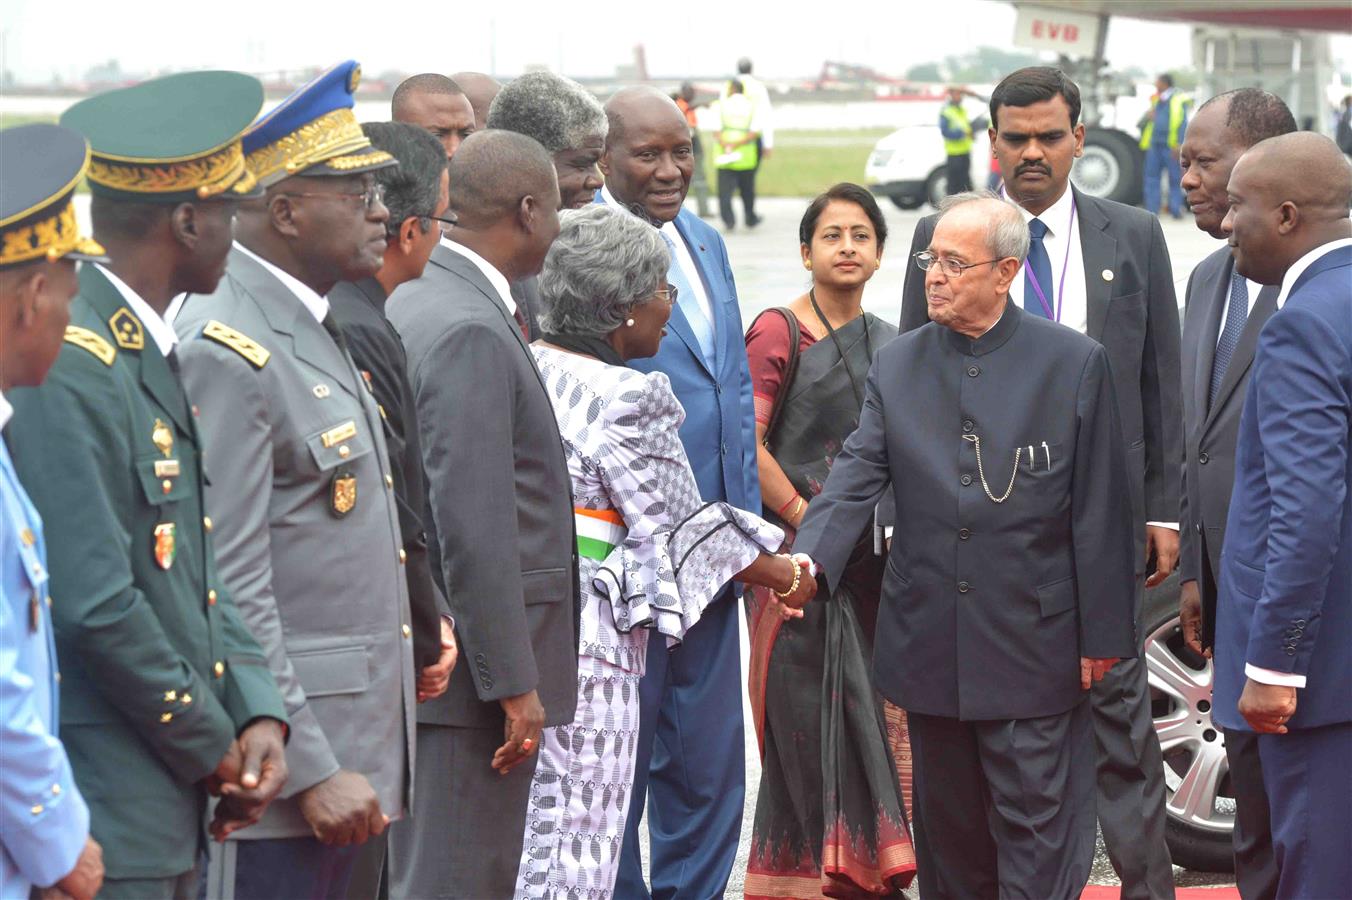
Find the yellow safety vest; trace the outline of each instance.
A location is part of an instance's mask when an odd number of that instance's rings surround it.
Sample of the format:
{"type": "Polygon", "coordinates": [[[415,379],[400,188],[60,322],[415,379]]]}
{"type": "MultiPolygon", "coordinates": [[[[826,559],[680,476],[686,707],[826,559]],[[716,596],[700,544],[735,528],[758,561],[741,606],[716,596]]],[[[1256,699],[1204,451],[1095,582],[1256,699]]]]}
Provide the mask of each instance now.
{"type": "Polygon", "coordinates": [[[944,142],[946,155],[951,156],[969,154],[973,146],[973,140],[970,122],[966,113],[962,106],[949,103],[944,106],[940,114],[950,128],[961,130],[964,136],[957,138],[951,138],[945,137],[944,142]]]}
{"type": "MultiPolygon", "coordinates": [[[[720,130],[724,139],[731,142],[743,139],[749,134],[754,114],[754,103],[744,94],[731,94],[719,103],[720,121],[720,130]]],[[[721,148],[716,159],[716,168],[738,171],[754,169],[758,162],[758,149],[755,140],[743,144],[724,154],[721,148]]]]}
{"type": "MultiPolygon", "coordinates": [[[[1190,98],[1176,90],[1169,98],[1168,143],[1169,148],[1177,148],[1179,144],[1179,133],[1183,123],[1186,107],[1190,102],[1190,98]]],[[[1160,100],[1158,93],[1152,98],[1151,109],[1143,129],[1139,146],[1143,150],[1148,150],[1152,142],[1156,109],[1160,100]]]]}

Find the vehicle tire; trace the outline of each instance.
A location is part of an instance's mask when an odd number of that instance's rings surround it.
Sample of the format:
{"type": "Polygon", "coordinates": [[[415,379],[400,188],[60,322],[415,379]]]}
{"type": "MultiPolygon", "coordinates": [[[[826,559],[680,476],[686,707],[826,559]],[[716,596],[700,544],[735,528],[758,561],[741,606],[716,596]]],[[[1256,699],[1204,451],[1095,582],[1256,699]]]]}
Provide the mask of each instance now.
{"type": "Polygon", "coordinates": [[[899,210],[906,211],[912,211],[921,207],[925,201],[925,197],[913,194],[906,195],[893,195],[889,198],[899,210]]]}
{"type": "Polygon", "coordinates": [[[1179,586],[1176,573],[1158,587],[1147,591],[1144,601],[1145,655],[1149,680],[1152,717],[1165,759],[1166,839],[1174,863],[1188,869],[1209,872],[1232,872],[1234,867],[1231,837],[1234,825],[1234,797],[1224,750],[1224,733],[1210,721],[1213,671],[1211,661],[1192,652],[1183,642],[1178,609],[1179,586]]]}
{"type": "Polygon", "coordinates": [[[1141,198],[1142,161],[1138,147],[1126,133],[1110,129],[1091,128],[1087,130],[1083,155],[1076,161],[1072,171],[1072,180],[1081,191],[1092,196],[1135,205],[1141,198]]]}
{"type": "Polygon", "coordinates": [[[947,195],[947,187],[946,166],[940,166],[931,172],[925,183],[925,200],[936,210],[947,195]]]}

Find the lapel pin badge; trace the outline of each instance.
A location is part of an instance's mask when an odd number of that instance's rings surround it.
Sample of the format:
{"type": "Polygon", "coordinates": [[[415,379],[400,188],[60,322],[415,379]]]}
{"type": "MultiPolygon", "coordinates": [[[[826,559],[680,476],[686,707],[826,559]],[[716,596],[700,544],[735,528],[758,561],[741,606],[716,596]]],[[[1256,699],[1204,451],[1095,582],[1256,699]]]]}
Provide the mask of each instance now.
{"type": "Polygon", "coordinates": [[[315,397],[321,399],[327,398],[330,394],[330,387],[326,384],[321,383],[314,386],[312,390],[315,397]]]}
{"type": "Polygon", "coordinates": [[[1114,272],[1110,269],[1104,269],[1101,274],[1102,279],[1107,282],[1112,282],[1114,279],[1114,272]]]}

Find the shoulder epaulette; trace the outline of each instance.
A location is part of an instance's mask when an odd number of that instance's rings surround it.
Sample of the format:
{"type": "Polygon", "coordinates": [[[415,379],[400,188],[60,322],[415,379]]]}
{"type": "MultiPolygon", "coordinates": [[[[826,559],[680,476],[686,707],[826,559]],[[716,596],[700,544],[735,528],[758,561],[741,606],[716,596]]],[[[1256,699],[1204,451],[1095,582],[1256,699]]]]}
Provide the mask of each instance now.
{"type": "Polygon", "coordinates": [[[204,337],[209,338],[237,352],[256,368],[261,369],[270,359],[271,353],[251,338],[223,323],[215,320],[210,320],[205,325],[202,333],[204,337]]]}
{"type": "Polygon", "coordinates": [[[116,356],[116,349],[106,340],[95,332],[88,329],[76,326],[67,326],[64,337],[65,342],[75,345],[89,352],[107,366],[112,366],[116,356]]]}

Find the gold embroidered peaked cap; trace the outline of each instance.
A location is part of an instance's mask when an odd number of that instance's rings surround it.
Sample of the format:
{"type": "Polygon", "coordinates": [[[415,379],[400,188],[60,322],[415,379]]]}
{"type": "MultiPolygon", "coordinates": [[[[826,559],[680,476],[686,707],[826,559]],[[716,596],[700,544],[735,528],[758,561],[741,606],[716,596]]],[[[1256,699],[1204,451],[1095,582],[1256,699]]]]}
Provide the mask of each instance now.
{"type": "Polygon", "coordinates": [[[66,110],[60,123],[86,136],[93,150],[88,177],[91,192],[116,199],[163,203],[223,199],[244,199],[261,195],[253,175],[246,166],[241,138],[263,105],[262,83],[250,76],[229,70],[178,73],[87,98],[66,110]]]}
{"type": "Polygon", "coordinates": [[[0,248],[0,269],[43,259],[51,261],[67,258],[106,262],[103,247],[79,232],[73,201],[75,187],[87,170],[90,158],[89,145],[82,135],[53,124],[33,124],[0,130],[0,248]]]}
{"type": "Polygon", "coordinates": [[[265,188],[291,176],[343,176],[370,171],[399,164],[391,154],[373,147],[359,125],[354,112],[354,94],[360,79],[360,65],[349,59],[332,67],[290,95],[275,108],[256,122],[244,137],[244,149],[249,167],[265,188]]]}

